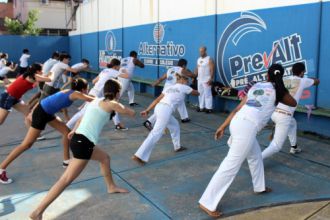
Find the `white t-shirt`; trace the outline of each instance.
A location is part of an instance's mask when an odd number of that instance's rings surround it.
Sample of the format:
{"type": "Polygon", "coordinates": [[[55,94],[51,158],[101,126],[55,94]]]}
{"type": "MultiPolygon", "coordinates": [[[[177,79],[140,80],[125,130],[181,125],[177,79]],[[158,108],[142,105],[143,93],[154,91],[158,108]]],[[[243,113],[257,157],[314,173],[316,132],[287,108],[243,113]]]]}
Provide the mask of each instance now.
{"type": "Polygon", "coordinates": [[[0,61],[0,69],[1,69],[6,66],[7,60],[4,58],[3,57],[0,61]]]}
{"type": "Polygon", "coordinates": [[[178,106],[180,104],[184,101],[186,95],[190,94],[193,90],[192,88],[186,85],[177,83],[177,84],[170,86],[164,89],[162,93],[165,96],[161,99],[160,103],[164,103],[172,107],[173,112],[178,106]]]}
{"type": "Polygon", "coordinates": [[[22,56],[20,58],[20,67],[26,68],[27,66],[28,68],[28,60],[30,57],[30,55],[28,54],[22,54],[22,56]]]}
{"type": "Polygon", "coordinates": [[[207,56],[203,58],[202,57],[198,58],[197,62],[198,72],[198,81],[204,83],[209,81],[211,76],[210,71],[210,66],[209,64],[210,60],[210,56],[207,56]]]}
{"type": "Polygon", "coordinates": [[[122,68],[126,68],[129,75],[129,79],[131,79],[133,77],[135,66],[134,62],[134,58],[132,57],[127,57],[122,59],[121,60],[121,66],[122,68]]]}
{"type": "Polygon", "coordinates": [[[6,66],[0,69],[0,77],[3,77],[8,74],[8,72],[12,69],[10,67],[6,66]]]}
{"type": "Polygon", "coordinates": [[[104,96],[103,91],[104,86],[106,82],[110,79],[117,78],[119,74],[120,75],[119,71],[116,70],[111,68],[107,68],[103,70],[102,70],[100,74],[98,75],[99,79],[94,86],[90,91],[89,94],[99,98],[104,96]]]}
{"type": "Polygon", "coordinates": [[[46,82],[47,85],[52,86],[56,88],[59,88],[62,83],[62,77],[60,77],[69,67],[69,65],[65,63],[61,62],[58,62],[52,67],[50,71],[51,72],[50,79],[51,77],[51,82],[46,82]]]}
{"type": "Polygon", "coordinates": [[[59,62],[58,60],[51,58],[50,58],[43,64],[42,71],[43,75],[46,76],[47,76],[51,69],[55,64],[59,62]]]}
{"type": "Polygon", "coordinates": [[[175,85],[177,80],[176,75],[176,73],[181,73],[182,71],[182,67],[176,66],[174,67],[169,68],[166,74],[166,83],[165,81],[164,89],[168,87],[169,86],[175,85]]]}
{"type": "Polygon", "coordinates": [[[246,116],[248,119],[256,124],[258,131],[259,131],[266,125],[275,109],[276,92],[273,86],[269,81],[264,83],[258,83],[253,86],[249,91],[247,95],[247,102],[236,115],[239,116],[246,116]]]}
{"type": "MultiPolygon", "coordinates": [[[[305,89],[312,86],[314,84],[314,80],[309,78],[303,78],[296,76],[289,76],[283,80],[286,87],[289,91],[290,94],[296,101],[298,103],[303,93],[304,89],[305,89]]],[[[286,105],[282,103],[277,104],[277,108],[290,112],[292,115],[297,107],[291,107],[286,105]]]]}
{"type": "Polygon", "coordinates": [[[71,67],[71,68],[76,69],[79,71],[80,71],[88,66],[84,63],[80,62],[80,63],[75,64],[72,66],[71,67]]]}

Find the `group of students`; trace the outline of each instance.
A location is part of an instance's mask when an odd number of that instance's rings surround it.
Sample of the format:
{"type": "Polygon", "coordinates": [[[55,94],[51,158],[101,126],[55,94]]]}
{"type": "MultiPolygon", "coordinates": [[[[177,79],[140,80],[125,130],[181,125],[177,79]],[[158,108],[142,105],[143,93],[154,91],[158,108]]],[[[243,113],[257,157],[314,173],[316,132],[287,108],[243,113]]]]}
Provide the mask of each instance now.
{"type": "MultiPolygon", "coordinates": [[[[93,81],[94,87],[89,91],[87,81],[79,77],[72,77],[66,82],[63,76],[70,72],[76,73],[88,67],[88,62],[83,60],[81,65],[75,68],[68,65],[71,57],[67,54],[54,54],[44,65],[34,64],[29,68],[11,84],[7,88],[1,95],[0,106],[0,120],[2,124],[12,108],[22,112],[26,119],[28,131],[23,141],[19,146],[15,147],[0,165],[0,183],[8,184],[13,181],[7,177],[6,169],[15,159],[32,146],[45,128],[47,124],[59,131],[62,135],[63,153],[65,171],[36,209],[30,215],[30,219],[41,219],[45,210],[82,171],[90,159],[99,161],[107,187],[108,193],[127,193],[127,190],[117,186],[112,179],[109,155],[100,148],[96,146],[102,129],[109,119],[113,119],[116,130],[128,130],[120,121],[120,115],[135,117],[135,111],[119,102],[123,93],[129,90],[135,66],[144,67],[143,63],[137,59],[137,53],[133,50],[128,57],[121,60],[112,59],[107,68],[103,70],[93,81]],[[76,100],[82,100],[86,102],[77,113],[66,123],[56,116],[58,112],[69,107],[76,100]],[[23,95],[38,84],[44,84],[39,93],[35,96],[38,101],[28,105],[20,100],[23,95]],[[71,84],[71,89],[66,89],[67,84],[71,84]],[[73,156],[70,160],[70,148],[73,156]]],[[[301,152],[296,143],[296,134],[291,132],[296,126],[293,114],[304,89],[320,82],[316,79],[304,78],[305,68],[304,64],[298,63],[292,67],[293,76],[286,78],[283,82],[284,68],[279,64],[273,64],[268,70],[268,81],[256,83],[250,87],[245,96],[237,107],[217,130],[215,134],[215,139],[222,138],[226,127],[230,126],[229,152],[214,175],[199,201],[201,209],[211,216],[216,217],[222,216],[220,212],[216,210],[221,199],[235,177],[245,159],[249,162],[255,194],[271,192],[270,188],[266,187],[264,174],[263,159],[280,150],[287,135],[289,135],[292,147],[291,153],[301,152]],[[256,137],[257,133],[266,125],[271,117],[276,124],[275,134],[273,140],[268,148],[262,153],[256,137]]],[[[174,111],[179,110],[182,123],[190,121],[184,102],[186,95],[200,96],[205,91],[195,90],[188,86],[189,78],[194,78],[198,74],[198,80],[203,78],[203,71],[212,72],[206,67],[202,67],[197,74],[187,70],[187,60],[180,59],[177,66],[169,68],[166,74],[154,83],[154,87],[166,79],[165,86],[160,96],[155,99],[146,109],[141,112],[141,116],[146,117],[154,108],[154,114],[143,124],[151,131],[131,159],[142,165],[148,162],[153,148],[162,136],[166,127],[170,132],[175,152],[186,150],[180,143],[180,125],[173,115],[174,111]]],[[[208,75],[200,86],[208,88],[210,77],[206,82],[208,75]]],[[[211,63],[208,58],[198,64],[211,63]]],[[[209,106],[204,93],[204,105],[209,106]]],[[[207,48],[201,48],[203,53],[207,48]]]]}

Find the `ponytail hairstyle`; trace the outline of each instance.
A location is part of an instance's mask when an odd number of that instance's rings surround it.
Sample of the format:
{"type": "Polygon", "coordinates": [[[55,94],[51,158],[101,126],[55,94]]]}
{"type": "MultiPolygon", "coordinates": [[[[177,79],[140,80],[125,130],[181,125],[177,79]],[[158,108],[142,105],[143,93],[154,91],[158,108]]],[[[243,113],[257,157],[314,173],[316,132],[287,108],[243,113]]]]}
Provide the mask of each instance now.
{"type": "Polygon", "coordinates": [[[42,71],[42,68],[41,64],[37,63],[35,63],[31,65],[23,75],[24,80],[25,78],[29,77],[34,80],[35,80],[35,75],[37,72],[38,71],[42,71]]]}
{"type": "Polygon", "coordinates": [[[110,79],[105,83],[103,92],[104,94],[104,100],[113,100],[115,99],[117,94],[119,93],[121,89],[121,85],[118,81],[113,79],[110,79]]]}
{"type": "Polygon", "coordinates": [[[82,91],[87,89],[88,88],[88,84],[87,80],[86,80],[82,78],[75,78],[77,79],[73,79],[73,81],[71,83],[71,89],[77,91],[82,92],[82,91]]]}
{"type": "Polygon", "coordinates": [[[107,64],[107,65],[108,68],[112,68],[116,66],[120,66],[121,63],[120,60],[119,60],[115,58],[114,58],[110,61],[111,62],[107,64]]]}
{"type": "Polygon", "coordinates": [[[281,64],[272,64],[268,70],[268,81],[272,83],[276,91],[276,100],[275,105],[276,105],[281,101],[282,101],[284,96],[288,93],[288,91],[285,86],[283,81],[284,69],[281,64]]]}
{"type": "MultiPolygon", "coordinates": [[[[118,93],[119,93],[121,89],[121,85],[118,80],[110,79],[105,83],[103,92],[104,94],[104,100],[110,100],[110,101],[115,99],[118,93]]],[[[110,115],[110,120],[116,115],[115,111],[112,111],[110,115]]]]}

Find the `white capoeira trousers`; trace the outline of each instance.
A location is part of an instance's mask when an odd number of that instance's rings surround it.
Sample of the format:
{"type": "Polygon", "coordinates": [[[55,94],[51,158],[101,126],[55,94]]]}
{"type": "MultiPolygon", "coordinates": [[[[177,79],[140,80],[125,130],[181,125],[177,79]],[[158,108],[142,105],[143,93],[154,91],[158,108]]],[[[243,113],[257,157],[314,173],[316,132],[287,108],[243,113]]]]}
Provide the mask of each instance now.
{"type": "Polygon", "coordinates": [[[119,78],[120,83],[121,81],[122,88],[120,93],[120,97],[122,97],[122,96],[127,90],[128,94],[129,104],[134,103],[134,99],[135,93],[133,82],[132,84],[131,79],[121,78],[119,78]]]}
{"type": "Polygon", "coordinates": [[[288,135],[291,146],[295,146],[296,145],[297,137],[297,124],[295,119],[291,116],[283,114],[278,112],[274,112],[271,117],[273,121],[275,124],[275,132],[273,136],[273,139],[269,145],[262,153],[262,155],[263,159],[267,158],[280,151],[288,135]]]}
{"type": "Polygon", "coordinates": [[[257,129],[256,124],[245,118],[246,116],[236,116],[231,120],[230,129],[231,136],[228,142],[230,148],[228,153],[222,162],[220,166],[212,178],[201,198],[200,197],[199,203],[211,211],[215,211],[221,199],[233,181],[245,159],[247,159],[252,178],[253,186],[255,192],[261,192],[265,190],[265,184],[263,160],[262,159],[260,147],[256,139],[257,129]]]}
{"type": "Polygon", "coordinates": [[[135,156],[139,157],[141,159],[146,162],[149,160],[151,153],[155,145],[159,140],[161,138],[166,127],[169,129],[174,147],[175,151],[181,147],[180,142],[180,129],[178,121],[176,120],[172,114],[173,110],[172,109],[169,105],[162,103],[158,103],[155,109],[156,121],[154,126],[147,137],[142,144],[135,154],[135,156]]]}
{"type": "Polygon", "coordinates": [[[206,108],[207,109],[212,109],[213,107],[213,100],[211,88],[212,88],[211,86],[206,83],[208,82],[202,82],[198,81],[198,86],[199,98],[198,96],[199,102],[199,108],[202,109],[206,108]]]}
{"type": "MultiPolygon", "coordinates": [[[[184,102],[183,102],[178,106],[177,110],[179,114],[181,119],[185,119],[189,118],[186,106],[184,102]]],[[[156,122],[156,117],[155,113],[149,117],[148,120],[149,121],[153,124],[156,122]]]]}

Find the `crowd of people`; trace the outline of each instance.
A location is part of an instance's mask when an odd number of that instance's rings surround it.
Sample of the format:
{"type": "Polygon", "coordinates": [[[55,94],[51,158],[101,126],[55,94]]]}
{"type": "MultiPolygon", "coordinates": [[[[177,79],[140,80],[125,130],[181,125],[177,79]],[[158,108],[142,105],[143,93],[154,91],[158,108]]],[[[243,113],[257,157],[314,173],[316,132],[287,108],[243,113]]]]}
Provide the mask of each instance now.
{"type": "MultiPolygon", "coordinates": [[[[111,175],[109,155],[97,146],[99,137],[104,126],[109,119],[113,121],[115,129],[121,131],[126,131],[127,127],[121,122],[120,116],[135,117],[135,112],[131,107],[138,105],[134,99],[134,88],[132,81],[136,67],[144,68],[144,64],[138,59],[137,52],[131,51],[129,56],[121,59],[113,58],[107,66],[93,80],[93,87],[89,89],[88,82],[78,74],[90,68],[88,59],[83,59],[77,64],[69,65],[71,58],[69,54],[64,52],[54,52],[51,57],[42,64],[34,63],[29,65],[30,54],[28,49],[24,49],[18,65],[10,61],[8,54],[3,53],[0,57],[0,77],[5,87],[0,99],[0,124],[3,123],[13,108],[24,115],[27,132],[21,144],[14,148],[0,164],[0,184],[9,184],[14,181],[7,176],[7,169],[23,152],[32,147],[35,141],[42,138],[41,134],[47,124],[62,134],[64,173],[49,191],[38,207],[30,215],[31,219],[41,219],[45,210],[83,170],[90,159],[99,161],[102,173],[109,193],[127,193],[127,190],[116,185],[111,175]],[[67,110],[77,100],[85,101],[79,111],[70,117],[67,110]],[[39,89],[26,104],[22,99],[23,95],[35,87],[39,89]],[[129,108],[119,102],[125,92],[128,92],[129,108]],[[11,72],[16,72],[16,79],[11,82],[6,75],[11,72]],[[63,120],[58,115],[59,111],[63,113],[63,120]]],[[[221,212],[217,210],[217,206],[238,172],[243,162],[247,159],[251,173],[254,192],[258,194],[272,192],[271,188],[266,186],[264,172],[263,160],[280,151],[287,136],[289,136],[291,146],[290,153],[294,154],[302,151],[297,145],[297,125],[293,115],[305,88],[320,84],[319,80],[304,77],[306,70],[304,63],[295,63],[292,68],[292,76],[283,78],[285,72],[283,67],[279,64],[273,64],[267,69],[267,82],[250,82],[240,95],[240,102],[216,131],[214,138],[218,139],[222,137],[226,128],[229,127],[230,135],[228,143],[230,147],[227,155],[212,178],[199,201],[200,208],[212,217],[221,217],[221,212]],[[257,133],[265,127],[270,118],[275,124],[275,130],[272,141],[262,153],[256,137],[257,133]]],[[[180,124],[173,114],[177,109],[182,123],[189,123],[190,120],[185,102],[186,95],[198,96],[199,105],[196,112],[213,113],[212,86],[214,82],[215,69],[213,59],[207,55],[207,48],[202,46],[199,50],[200,56],[196,63],[195,71],[189,71],[187,59],[179,59],[177,65],[169,68],[152,86],[158,86],[161,82],[165,81],[162,93],[144,110],[140,114],[146,118],[154,109],[153,113],[143,124],[150,132],[131,159],[142,165],[148,163],[152,150],[167,128],[170,132],[175,152],[183,151],[187,149],[181,145],[180,136],[180,124]],[[188,85],[191,78],[194,82],[197,88],[188,85]]]]}

